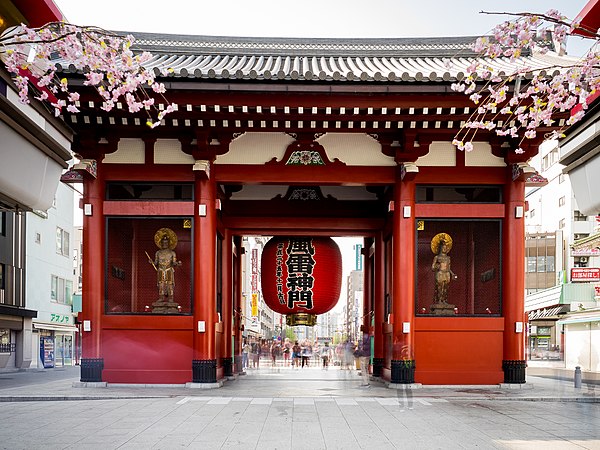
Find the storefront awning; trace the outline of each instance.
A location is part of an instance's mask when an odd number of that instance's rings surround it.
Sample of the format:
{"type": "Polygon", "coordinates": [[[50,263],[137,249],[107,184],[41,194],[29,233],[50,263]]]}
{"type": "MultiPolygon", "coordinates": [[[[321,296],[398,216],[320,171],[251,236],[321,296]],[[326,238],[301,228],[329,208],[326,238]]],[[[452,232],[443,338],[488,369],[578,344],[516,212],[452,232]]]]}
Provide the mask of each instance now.
{"type": "Polygon", "coordinates": [[[529,321],[550,318],[555,318],[559,314],[568,312],[570,306],[566,305],[559,306],[548,308],[539,309],[534,311],[529,312],[528,319],[529,317],[529,321]]]}
{"type": "Polygon", "coordinates": [[[60,324],[41,322],[33,322],[33,326],[35,329],[57,331],[70,332],[79,332],[78,327],[72,325],[60,324]]]}

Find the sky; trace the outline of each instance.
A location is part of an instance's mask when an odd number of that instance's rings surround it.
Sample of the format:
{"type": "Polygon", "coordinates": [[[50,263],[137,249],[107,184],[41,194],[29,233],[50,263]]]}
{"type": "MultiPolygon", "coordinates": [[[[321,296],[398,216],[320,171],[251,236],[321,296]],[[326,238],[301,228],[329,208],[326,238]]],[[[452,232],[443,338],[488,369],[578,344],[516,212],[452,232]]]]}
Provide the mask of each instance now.
{"type": "Polygon", "coordinates": [[[580,12],[588,0],[480,0],[476,1],[462,0],[372,0],[368,1],[348,0],[308,0],[296,1],[274,0],[227,0],[213,1],[191,0],[104,0],[98,3],[79,0],[54,0],[69,22],[80,25],[93,25],[112,30],[220,36],[278,37],[371,38],[458,36],[476,36],[488,33],[494,25],[507,19],[507,16],[483,14],[479,11],[494,12],[544,12],[553,7],[572,19],[580,12]]]}

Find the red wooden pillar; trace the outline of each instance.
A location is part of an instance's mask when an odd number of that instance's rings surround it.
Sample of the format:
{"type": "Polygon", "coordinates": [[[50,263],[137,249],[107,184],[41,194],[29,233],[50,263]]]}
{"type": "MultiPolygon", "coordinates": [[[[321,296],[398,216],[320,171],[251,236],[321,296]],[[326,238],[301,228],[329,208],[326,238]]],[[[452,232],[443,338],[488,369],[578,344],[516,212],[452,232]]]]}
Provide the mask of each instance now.
{"type": "Polygon", "coordinates": [[[192,362],[192,382],[197,383],[217,383],[217,369],[215,335],[216,309],[216,223],[216,185],[214,179],[207,178],[207,172],[196,171],[195,196],[194,254],[194,287],[193,291],[194,313],[194,358],[192,362]]]}
{"type": "Polygon", "coordinates": [[[234,335],[234,355],[235,373],[243,373],[242,360],[242,341],[243,337],[242,332],[242,327],[243,323],[242,316],[242,290],[241,285],[242,271],[242,267],[241,263],[242,259],[242,249],[241,236],[235,236],[233,240],[233,278],[232,283],[233,291],[233,309],[234,315],[233,319],[234,335]]]}
{"type": "Polygon", "coordinates": [[[81,382],[102,382],[102,372],[104,365],[101,342],[104,293],[105,257],[104,253],[105,237],[105,219],[102,212],[105,193],[105,182],[102,176],[102,170],[100,166],[97,171],[97,179],[85,175],[83,201],[84,206],[83,227],[83,237],[82,274],[84,282],[82,288],[82,312],[83,318],[82,337],[81,382]]]}
{"type": "Polygon", "coordinates": [[[384,296],[385,271],[384,264],[385,260],[383,235],[380,232],[376,237],[374,244],[374,254],[373,258],[374,268],[374,295],[373,299],[374,303],[374,347],[373,370],[373,375],[377,377],[381,376],[384,365],[384,336],[383,332],[384,314],[384,296]]]}
{"type": "Polygon", "coordinates": [[[415,187],[414,178],[407,176],[403,177],[401,168],[399,166],[394,192],[393,233],[393,347],[391,366],[391,383],[414,383],[414,329],[415,273],[415,221],[414,217],[415,205],[415,187]]]}
{"type": "Polygon", "coordinates": [[[509,383],[525,383],[525,329],[524,295],[525,286],[524,282],[525,266],[525,226],[524,222],[525,190],[525,182],[521,180],[514,181],[510,180],[505,187],[505,202],[506,208],[503,235],[503,312],[504,319],[503,360],[504,382],[509,383]]]}
{"type": "MultiPolygon", "coordinates": [[[[373,240],[369,238],[365,238],[363,241],[362,258],[363,256],[363,309],[362,313],[363,317],[362,322],[362,331],[366,333],[372,334],[371,325],[371,315],[370,313],[372,309],[373,295],[371,288],[372,284],[372,261],[370,253],[373,240]]],[[[362,333],[361,338],[362,340],[362,333]]]]}
{"type": "Polygon", "coordinates": [[[222,253],[222,310],[222,315],[224,339],[224,356],[224,376],[233,376],[232,333],[233,322],[232,318],[233,284],[233,246],[232,237],[230,232],[227,228],[224,233],[224,237],[222,253]]]}

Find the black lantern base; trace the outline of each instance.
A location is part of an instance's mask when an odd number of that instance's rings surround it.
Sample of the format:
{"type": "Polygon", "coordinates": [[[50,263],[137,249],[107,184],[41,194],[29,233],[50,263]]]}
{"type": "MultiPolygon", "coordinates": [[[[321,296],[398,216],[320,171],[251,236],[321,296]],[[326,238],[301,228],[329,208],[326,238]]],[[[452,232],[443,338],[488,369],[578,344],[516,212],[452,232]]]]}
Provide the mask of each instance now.
{"type": "Polygon", "coordinates": [[[372,368],[374,377],[381,377],[382,371],[384,364],[384,358],[373,358],[373,364],[372,368]]]}
{"type": "Polygon", "coordinates": [[[526,382],[526,370],[527,364],[525,360],[503,360],[502,365],[503,370],[504,374],[504,383],[511,384],[522,384],[526,382]]]}
{"type": "Polygon", "coordinates": [[[217,363],[216,358],[212,360],[192,360],[192,383],[217,383],[217,363]]]}
{"type": "Polygon", "coordinates": [[[104,363],[103,358],[82,358],[80,365],[80,382],[102,382],[102,372],[104,367],[104,363]]]}
{"type": "Polygon", "coordinates": [[[391,380],[390,380],[392,384],[413,384],[416,365],[414,360],[392,360],[391,363],[391,380]]]}

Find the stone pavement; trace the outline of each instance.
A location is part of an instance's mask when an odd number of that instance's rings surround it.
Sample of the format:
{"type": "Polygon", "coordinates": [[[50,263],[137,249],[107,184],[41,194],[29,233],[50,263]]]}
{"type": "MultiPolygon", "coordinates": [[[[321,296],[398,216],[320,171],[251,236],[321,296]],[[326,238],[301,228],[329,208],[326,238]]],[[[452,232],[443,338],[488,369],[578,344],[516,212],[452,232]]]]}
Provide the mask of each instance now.
{"type": "Polygon", "coordinates": [[[362,388],[358,371],[343,371],[336,367],[325,371],[318,368],[293,369],[267,366],[226,382],[222,388],[206,390],[172,386],[134,386],[74,387],[79,379],[77,367],[65,370],[62,377],[48,377],[48,371],[35,373],[0,374],[0,448],[14,449],[49,448],[88,448],[117,449],[178,448],[303,449],[406,448],[439,449],[489,448],[600,449],[600,387],[594,384],[576,390],[571,382],[532,377],[522,386],[479,386],[415,387],[407,390],[390,389],[377,380],[368,388],[362,388]]]}

